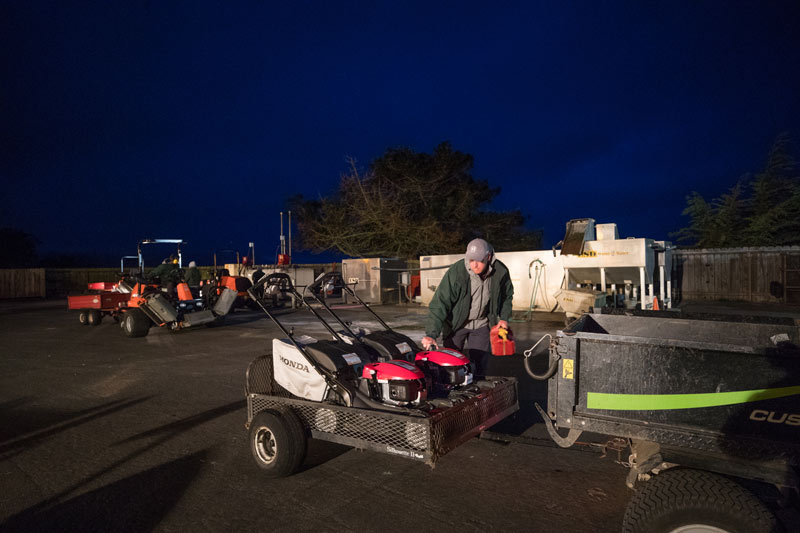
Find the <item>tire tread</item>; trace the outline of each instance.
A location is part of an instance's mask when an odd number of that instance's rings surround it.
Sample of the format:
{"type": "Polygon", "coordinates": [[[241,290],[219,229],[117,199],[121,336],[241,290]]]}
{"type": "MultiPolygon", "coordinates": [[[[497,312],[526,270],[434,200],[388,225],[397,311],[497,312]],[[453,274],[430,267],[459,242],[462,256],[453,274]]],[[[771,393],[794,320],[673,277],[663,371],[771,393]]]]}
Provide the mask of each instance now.
{"type": "MultiPolygon", "coordinates": [[[[761,501],[743,487],[726,477],[699,470],[676,468],[663,472],[644,484],[636,493],[627,507],[623,520],[622,532],[633,533],[667,530],[682,525],[679,519],[684,518],[684,522],[691,517],[705,515],[727,517],[732,531],[739,531],[751,533],[780,531],[776,518],[761,501]]],[[[717,524],[712,518],[710,522],[717,524]]]]}

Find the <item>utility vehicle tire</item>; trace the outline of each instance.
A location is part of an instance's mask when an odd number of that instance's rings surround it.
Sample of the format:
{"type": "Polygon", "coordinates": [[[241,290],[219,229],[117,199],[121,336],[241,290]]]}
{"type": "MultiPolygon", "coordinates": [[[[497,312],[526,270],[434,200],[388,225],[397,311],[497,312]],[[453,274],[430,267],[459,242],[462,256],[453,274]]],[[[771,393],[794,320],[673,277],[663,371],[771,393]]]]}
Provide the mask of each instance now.
{"type": "Polygon", "coordinates": [[[743,487],[728,478],[704,471],[677,468],[661,473],[643,484],[631,500],[624,515],[622,531],[626,533],[684,531],[707,532],[754,533],[780,531],[776,518],[761,501],[743,487]]]}
{"type": "Polygon", "coordinates": [[[88,310],[81,310],[79,313],[79,321],[81,325],[88,325],[88,310]]]}
{"type": "Polygon", "coordinates": [[[264,411],[255,416],[250,425],[249,440],[251,453],[258,467],[270,478],[284,477],[292,474],[298,469],[305,457],[307,446],[307,441],[304,429],[296,415],[288,408],[264,411]]]}
{"type": "Polygon", "coordinates": [[[122,329],[127,337],[142,337],[148,334],[150,326],[150,320],[140,309],[132,308],[125,312],[122,322],[122,329]]]}
{"type": "Polygon", "coordinates": [[[90,309],[87,314],[87,321],[89,325],[96,326],[100,325],[102,321],[103,316],[100,311],[95,309],[90,309]]]}

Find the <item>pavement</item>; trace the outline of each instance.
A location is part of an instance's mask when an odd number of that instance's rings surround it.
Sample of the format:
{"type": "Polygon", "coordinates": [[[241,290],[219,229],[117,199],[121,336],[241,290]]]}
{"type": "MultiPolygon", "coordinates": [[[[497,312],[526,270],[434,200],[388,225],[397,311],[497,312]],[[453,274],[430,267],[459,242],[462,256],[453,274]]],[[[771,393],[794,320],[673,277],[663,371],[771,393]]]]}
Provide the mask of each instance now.
{"type": "MultiPolygon", "coordinates": [[[[225,326],[176,332],[154,327],[145,338],[129,339],[109,317],[98,327],[80,325],[76,313],[67,311],[65,301],[0,302],[0,495],[0,531],[90,530],[97,531],[479,531],[618,531],[631,492],[625,485],[624,457],[591,438],[565,450],[554,446],[532,404],[546,401],[546,384],[529,378],[523,369],[521,352],[545,334],[552,334],[564,323],[562,313],[534,313],[532,321],[512,324],[517,339],[518,355],[491,358],[490,374],[516,376],[519,380],[520,411],[440,459],[434,468],[403,458],[311,439],[308,456],[299,472],[285,479],[265,479],[252,459],[247,441],[244,378],[249,361],[268,352],[279,331],[262,313],[238,310],[227,318],[225,326]]],[[[376,311],[395,329],[419,341],[426,309],[415,306],[377,306],[376,311]]],[[[324,329],[307,311],[286,309],[278,311],[280,321],[295,332],[324,337],[324,329]]],[[[377,328],[378,323],[363,309],[340,309],[340,314],[356,327],[377,328]]]]}

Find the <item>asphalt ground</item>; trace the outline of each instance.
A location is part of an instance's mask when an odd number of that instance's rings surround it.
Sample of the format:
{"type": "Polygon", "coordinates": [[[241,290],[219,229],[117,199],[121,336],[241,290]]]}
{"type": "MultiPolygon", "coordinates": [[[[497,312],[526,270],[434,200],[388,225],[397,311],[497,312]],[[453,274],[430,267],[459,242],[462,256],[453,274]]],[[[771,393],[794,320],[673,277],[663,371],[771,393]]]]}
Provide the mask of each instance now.
{"type": "MultiPolygon", "coordinates": [[[[517,376],[521,409],[480,437],[472,439],[439,460],[434,468],[407,459],[314,440],[300,472],[283,480],[266,479],[255,465],[248,448],[244,383],[246,367],[253,358],[267,353],[279,331],[262,313],[240,310],[229,316],[225,326],[172,332],[154,327],[146,338],[129,339],[109,317],[98,327],[79,325],[76,312],[67,312],[65,302],[0,302],[0,529],[12,531],[455,531],[618,531],[631,492],[624,484],[627,469],[617,463],[627,458],[598,445],[603,439],[584,439],[570,449],[557,448],[547,437],[533,403],[546,401],[546,384],[530,379],[523,369],[521,352],[546,333],[554,333],[563,323],[563,314],[535,313],[533,321],[514,324],[519,355],[491,359],[490,374],[517,376]]],[[[424,307],[379,306],[375,309],[391,326],[418,341],[423,335],[424,307]]],[[[280,320],[296,332],[323,337],[324,331],[307,311],[279,310],[280,320]]],[[[342,309],[338,312],[357,327],[378,328],[378,324],[364,309],[342,309]]]]}

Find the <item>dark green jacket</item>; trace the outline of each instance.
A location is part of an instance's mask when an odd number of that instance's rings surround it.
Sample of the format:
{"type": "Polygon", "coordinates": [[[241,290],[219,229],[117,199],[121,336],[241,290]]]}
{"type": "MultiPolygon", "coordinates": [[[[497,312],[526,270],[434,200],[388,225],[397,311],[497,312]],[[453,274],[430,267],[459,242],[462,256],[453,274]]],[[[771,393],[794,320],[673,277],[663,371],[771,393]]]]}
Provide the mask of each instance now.
{"type": "Polygon", "coordinates": [[[186,270],[184,277],[185,282],[191,287],[195,287],[200,285],[201,277],[201,273],[197,267],[191,267],[186,270]]]}
{"type": "Polygon", "coordinates": [[[178,272],[178,265],[171,263],[162,263],[156,267],[150,272],[149,277],[152,280],[158,278],[161,284],[165,285],[170,282],[175,282],[178,272]]]}
{"type": "MultiPolygon", "coordinates": [[[[429,307],[429,312],[426,324],[426,335],[435,339],[441,333],[445,338],[453,331],[463,327],[469,315],[471,300],[471,281],[464,260],[461,259],[449,267],[440,284],[437,288],[429,307]]],[[[513,285],[507,267],[498,260],[494,260],[492,267],[495,271],[491,274],[490,297],[488,312],[489,327],[496,325],[499,320],[510,320],[512,311],[513,285]]]]}

